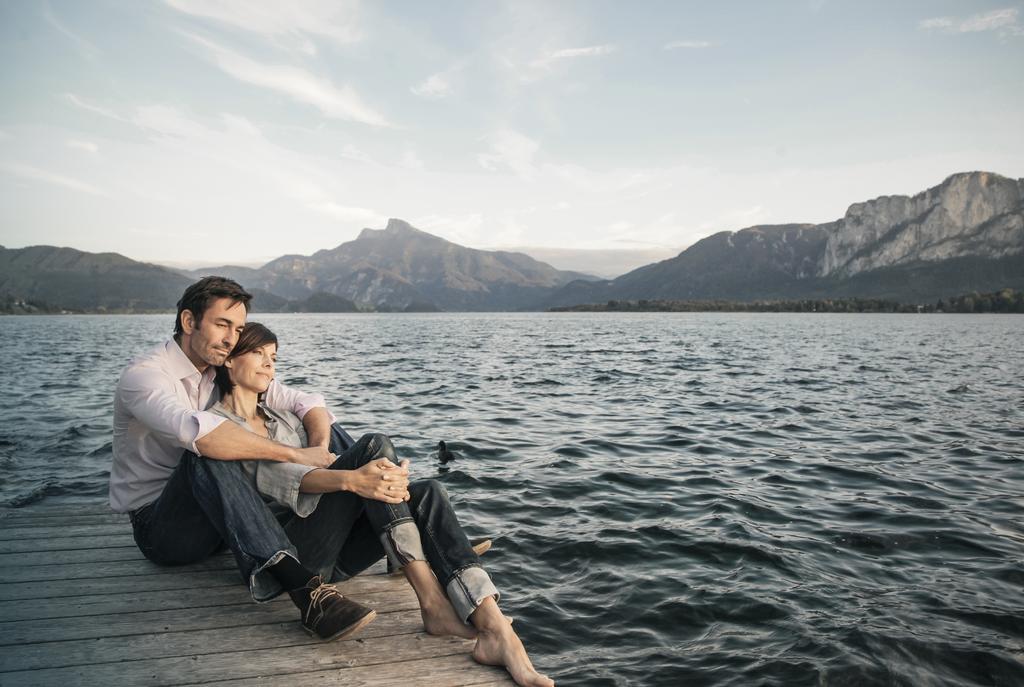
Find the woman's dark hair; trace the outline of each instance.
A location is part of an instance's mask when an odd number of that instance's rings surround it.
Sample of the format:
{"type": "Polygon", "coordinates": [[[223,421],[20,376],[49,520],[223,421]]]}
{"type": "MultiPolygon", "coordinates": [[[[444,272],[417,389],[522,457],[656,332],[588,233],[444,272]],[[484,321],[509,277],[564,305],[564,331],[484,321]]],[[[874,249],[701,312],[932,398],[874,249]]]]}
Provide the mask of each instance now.
{"type": "MultiPolygon", "coordinates": [[[[277,347],[278,341],[277,336],[263,324],[256,322],[249,322],[244,327],[235,346],[226,360],[230,360],[268,344],[273,344],[277,347]]],[[[215,375],[215,382],[220,392],[222,397],[229,394],[234,386],[230,379],[229,371],[224,365],[216,366],[215,375]]]]}
{"type": "Polygon", "coordinates": [[[196,322],[200,322],[203,315],[213,301],[219,298],[229,298],[234,303],[242,303],[247,313],[252,296],[243,287],[233,280],[218,276],[209,276],[201,279],[188,287],[177,304],[177,314],[175,323],[174,334],[175,339],[180,341],[183,330],[181,320],[183,311],[187,310],[191,312],[196,322]]]}

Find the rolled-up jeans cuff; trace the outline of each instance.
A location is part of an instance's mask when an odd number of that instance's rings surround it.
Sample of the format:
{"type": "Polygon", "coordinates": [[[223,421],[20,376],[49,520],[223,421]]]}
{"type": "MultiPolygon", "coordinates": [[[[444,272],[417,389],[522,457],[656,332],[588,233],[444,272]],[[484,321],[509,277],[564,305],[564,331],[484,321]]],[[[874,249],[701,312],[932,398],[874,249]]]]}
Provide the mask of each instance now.
{"type": "Polygon", "coordinates": [[[381,533],[380,538],[386,554],[393,567],[402,568],[410,562],[417,560],[425,561],[426,557],[423,549],[419,531],[414,520],[410,518],[399,520],[390,525],[381,533]]]}
{"type": "Polygon", "coordinates": [[[472,565],[456,572],[446,587],[447,595],[459,617],[465,622],[469,623],[469,617],[484,600],[489,597],[494,597],[496,601],[500,598],[500,594],[494,585],[489,576],[480,566],[472,565]]]}
{"type": "Polygon", "coordinates": [[[296,553],[292,551],[278,551],[265,563],[256,567],[250,574],[249,583],[250,590],[254,601],[261,603],[269,601],[281,594],[285,590],[278,579],[267,569],[281,561],[284,556],[288,556],[299,562],[296,553]]]}

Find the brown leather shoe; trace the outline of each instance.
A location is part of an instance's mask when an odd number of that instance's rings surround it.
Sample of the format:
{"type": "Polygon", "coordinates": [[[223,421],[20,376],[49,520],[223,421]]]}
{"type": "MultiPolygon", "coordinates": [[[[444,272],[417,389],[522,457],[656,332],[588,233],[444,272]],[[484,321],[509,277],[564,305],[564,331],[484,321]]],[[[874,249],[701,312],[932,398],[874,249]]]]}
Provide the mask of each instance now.
{"type": "Polygon", "coordinates": [[[304,588],[288,592],[292,599],[300,609],[303,628],[311,634],[325,641],[337,640],[350,636],[370,623],[376,616],[376,611],[343,596],[334,585],[324,583],[322,576],[315,576],[304,588]]]}

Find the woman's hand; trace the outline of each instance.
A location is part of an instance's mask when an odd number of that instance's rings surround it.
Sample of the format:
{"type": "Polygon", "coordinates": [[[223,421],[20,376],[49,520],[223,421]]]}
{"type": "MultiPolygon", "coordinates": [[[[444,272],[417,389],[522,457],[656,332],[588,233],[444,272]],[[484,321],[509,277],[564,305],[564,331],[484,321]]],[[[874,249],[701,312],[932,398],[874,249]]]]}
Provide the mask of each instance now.
{"type": "Polygon", "coordinates": [[[408,487],[409,479],[408,460],[403,460],[400,465],[395,465],[385,457],[371,461],[357,470],[349,471],[347,489],[364,498],[368,498],[393,504],[398,504],[409,499],[408,487]]]}

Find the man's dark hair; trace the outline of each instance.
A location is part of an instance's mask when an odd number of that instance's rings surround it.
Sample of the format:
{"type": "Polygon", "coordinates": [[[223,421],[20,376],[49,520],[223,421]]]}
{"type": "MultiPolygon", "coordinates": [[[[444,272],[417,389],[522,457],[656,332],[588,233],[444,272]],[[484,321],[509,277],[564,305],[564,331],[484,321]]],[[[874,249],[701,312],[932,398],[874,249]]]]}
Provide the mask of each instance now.
{"type": "MultiPolygon", "coordinates": [[[[226,360],[230,360],[262,347],[267,344],[278,345],[278,340],[276,335],[264,325],[258,322],[249,322],[245,326],[235,346],[226,360]]],[[[215,382],[223,397],[230,394],[233,389],[234,385],[230,379],[230,373],[223,364],[215,368],[215,382]]]]}
{"type": "Polygon", "coordinates": [[[243,287],[233,280],[218,276],[206,276],[187,288],[177,304],[177,314],[175,323],[174,334],[175,339],[179,339],[183,333],[181,313],[186,310],[191,312],[197,324],[201,321],[203,315],[213,301],[220,298],[229,298],[234,303],[242,303],[247,313],[252,296],[243,287]]]}

